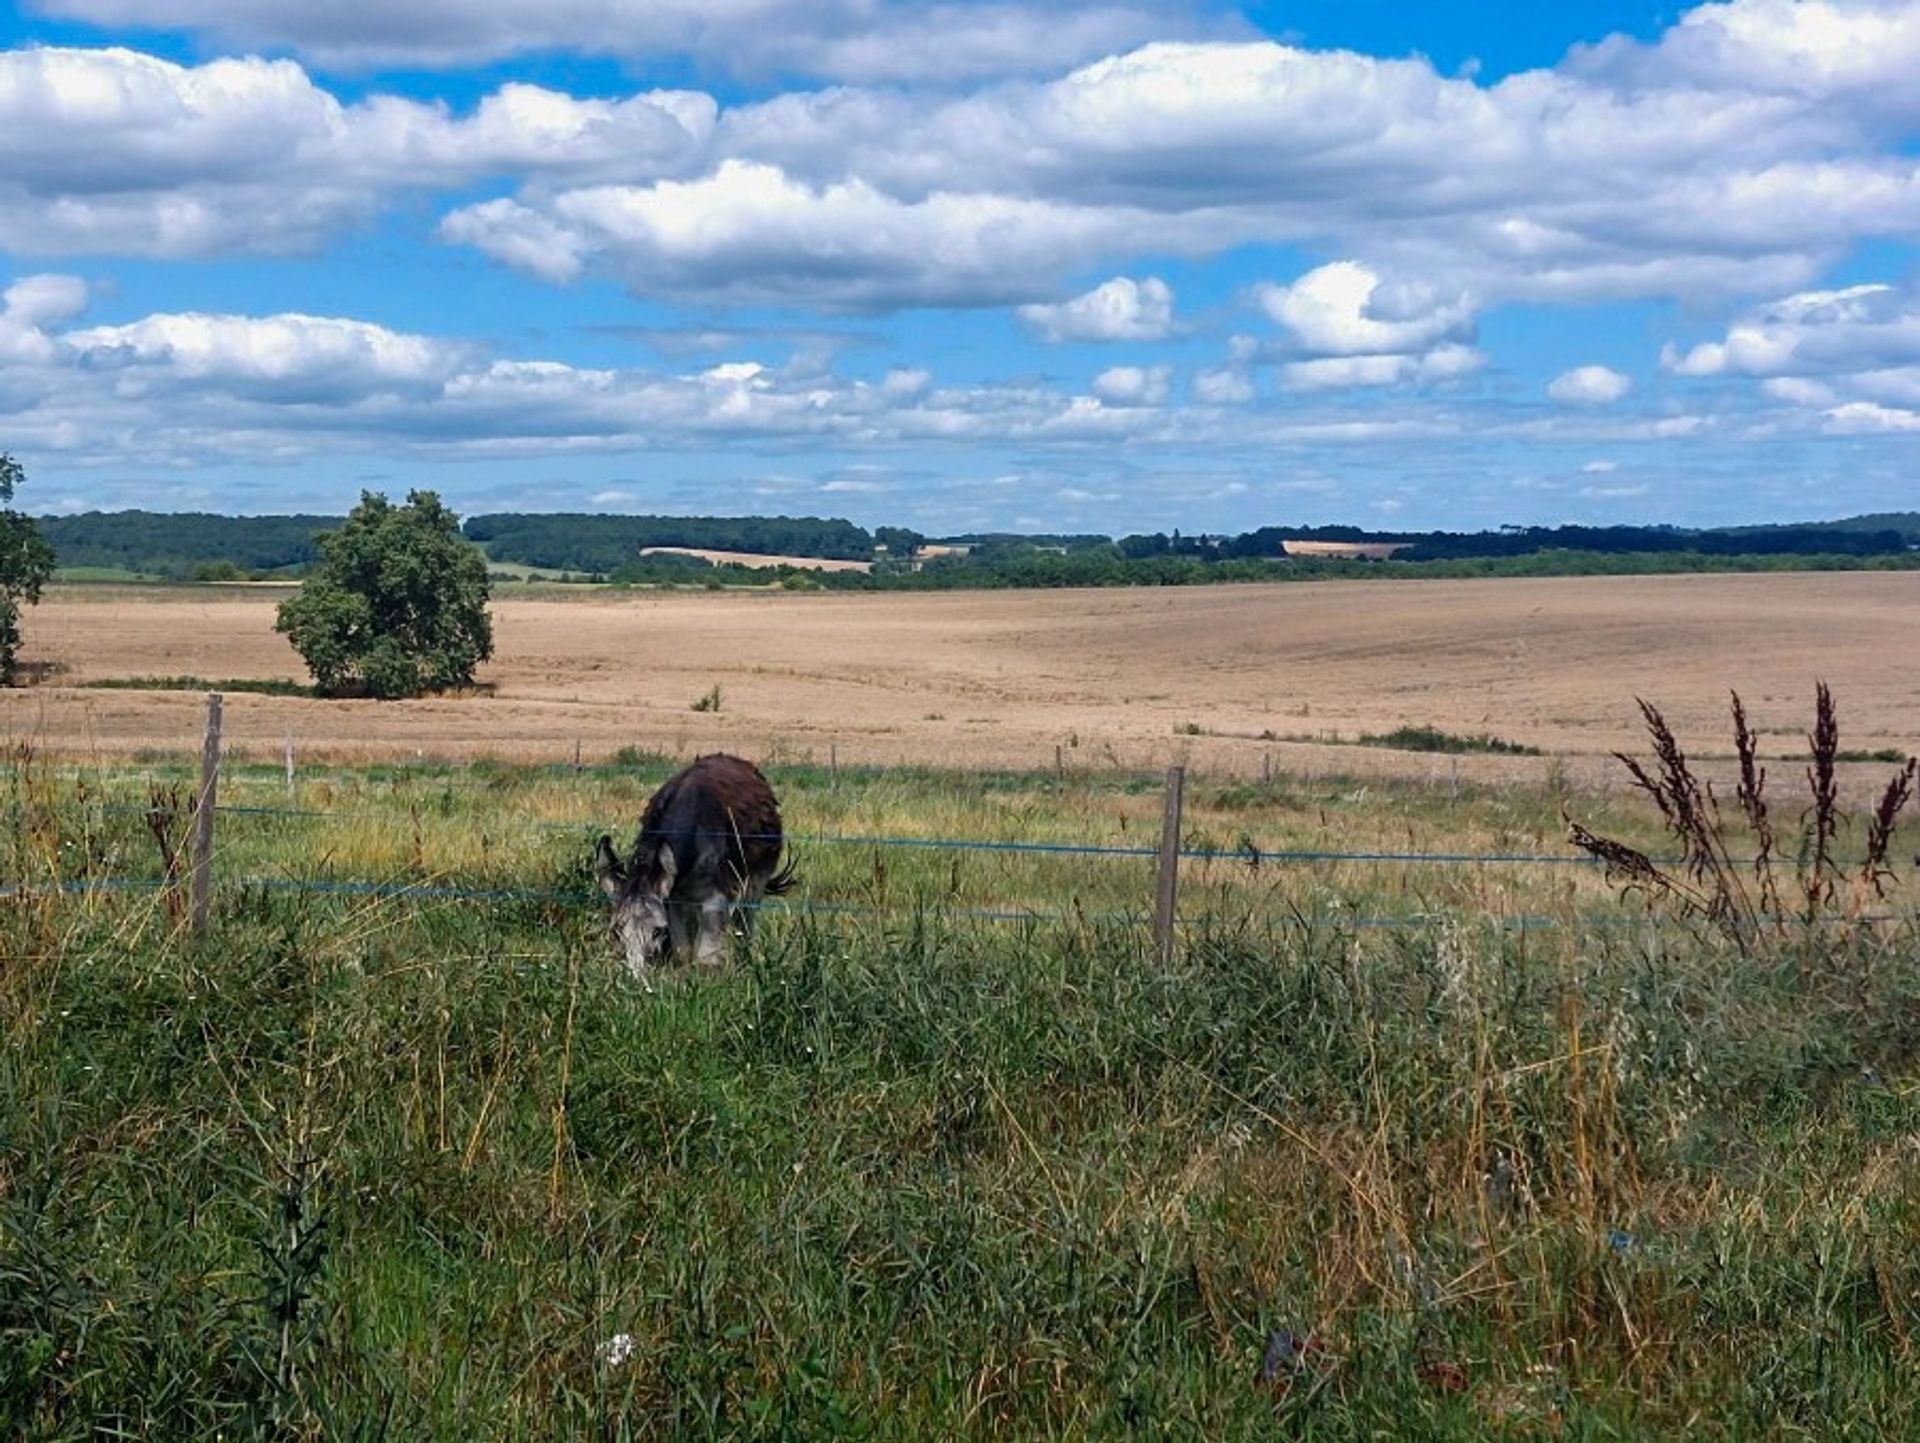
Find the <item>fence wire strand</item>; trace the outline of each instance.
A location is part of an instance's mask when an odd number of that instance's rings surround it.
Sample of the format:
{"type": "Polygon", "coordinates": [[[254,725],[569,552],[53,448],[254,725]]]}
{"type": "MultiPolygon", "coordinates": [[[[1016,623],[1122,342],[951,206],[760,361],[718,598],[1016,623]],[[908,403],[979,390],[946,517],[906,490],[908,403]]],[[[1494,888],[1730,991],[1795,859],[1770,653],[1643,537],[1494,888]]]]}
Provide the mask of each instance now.
{"type": "MultiPolygon", "coordinates": [[[[1181,848],[1180,859],[1203,862],[1228,861],[1249,864],[1325,864],[1575,866],[1605,865],[1602,859],[1578,853],[1465,853],[1236,848],[1181,848]]],[[[797,842],[814,845],[1141,859],[1157,858],[1160,849],[1151,846],[991,839],[812,833],[739,833],[729,830],[675,833],[700,838],[797,842]]],[[[394,814],[370,809],[309,809],[222,804],[215,809],[219,814],[260,818],[293,818],[327,821],[370,820],[394,822],[394,814]]],[[[525,829],[592,836],[606,830],[598,822],[523,822],[525,829]]],[[[103,811],[144,815],[150,808],[129,803],[107,805],[103,811]]],[[[1674,865],[1684,859],[1653,858],[1658,865],[1674,865]]]]}

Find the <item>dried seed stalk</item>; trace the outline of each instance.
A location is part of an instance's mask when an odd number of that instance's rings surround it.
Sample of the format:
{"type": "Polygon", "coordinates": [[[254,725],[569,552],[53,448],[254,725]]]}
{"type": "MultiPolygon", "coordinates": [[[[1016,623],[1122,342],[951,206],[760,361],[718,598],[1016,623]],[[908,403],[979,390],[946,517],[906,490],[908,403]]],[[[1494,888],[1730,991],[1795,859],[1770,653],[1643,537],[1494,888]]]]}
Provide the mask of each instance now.
{"type": "Polygon", "coordinates": [[[1838,750],[1837,716],[1828,685],[1817,683],[1815,728],[1808,736],[1810,762],[1806,773],[1813,802],[1801,820],[1808,843],[1808,862],[1802,879],[1806,901],[1806,916],[1810,920],[1834,900],[1839,872],[1832,855],[1839,823],[1835,769],[1838,750]]]}
{"type": "Polygon", "coordinates": [[[1911,757],[1888,783],[1869,822],[1866,854],[1859,877],[1861,883],[1871,888],[1878,899],[1886,896],[1886,883],[1893,880],[1893,874],[1887,866],[1887,858],[1900,814],[1912,797],[1916,776],[1920,771],[1920,759],[1911,757]]]}

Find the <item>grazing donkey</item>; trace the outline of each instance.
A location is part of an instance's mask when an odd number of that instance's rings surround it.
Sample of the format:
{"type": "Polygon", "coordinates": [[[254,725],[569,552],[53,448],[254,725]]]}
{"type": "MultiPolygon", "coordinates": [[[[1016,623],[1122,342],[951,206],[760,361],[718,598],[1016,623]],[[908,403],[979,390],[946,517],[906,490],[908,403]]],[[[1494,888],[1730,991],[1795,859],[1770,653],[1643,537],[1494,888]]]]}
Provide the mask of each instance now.
{"type": "Polygon", "coordinates": [[[752,905],[765,895],[785,893],[795,882],[791,866],[778,871],[783,842],[781,821],[774,793],[755,765],[728,754],[703,755],[666,781],[646,806],[629,860],[623,866],[608,835],[600,836],[595,853],[595,874],[613,904],[612,929],[623,949],[629,969],[639,976],[663,951],[709,964],[722,960],[730,921],[743,933],[752,929],[752,905]]]}

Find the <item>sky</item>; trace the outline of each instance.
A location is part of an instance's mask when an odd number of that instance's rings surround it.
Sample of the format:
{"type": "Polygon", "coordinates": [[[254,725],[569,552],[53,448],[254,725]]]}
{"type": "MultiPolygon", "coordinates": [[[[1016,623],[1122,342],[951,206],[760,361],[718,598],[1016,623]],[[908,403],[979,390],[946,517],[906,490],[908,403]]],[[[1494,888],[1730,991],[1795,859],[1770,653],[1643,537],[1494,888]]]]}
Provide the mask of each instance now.
{"type": "Polygon", "coordinates": [[[27,467],[26,510],[345,511],[363,490],[436,489],[455,509],[829,515],[929,531],[1218,532],[1341,521],[1383,529],[1578,523],[1732,524],[1920,507],[1920,0],[1729,0],[1711,4],[1164,0],[429,0],[32,0],[0,10],[0,447],[27,467]]]}

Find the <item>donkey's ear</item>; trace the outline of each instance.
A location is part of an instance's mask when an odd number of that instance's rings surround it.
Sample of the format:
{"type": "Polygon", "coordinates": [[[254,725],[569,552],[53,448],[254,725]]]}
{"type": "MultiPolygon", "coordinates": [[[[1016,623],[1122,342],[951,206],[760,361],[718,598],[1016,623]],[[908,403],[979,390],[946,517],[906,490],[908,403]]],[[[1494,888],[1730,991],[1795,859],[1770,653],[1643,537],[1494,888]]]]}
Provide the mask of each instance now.
{"type": "Polygon", "coordinates": [[[611,898],[617,898],[622,892],[625,880],[610,836],[603,834],[597,841],[594,857],[594,870],[596,878],[605,893],[611,898]]]}
{"type": "Polygon", "coordinates": [[[658,894],[663,900],[668,897],[672,890],[677,876],[677,860],[672,846],[664,846],[658,851],[655,872],[655,888],[658,894]]]}

